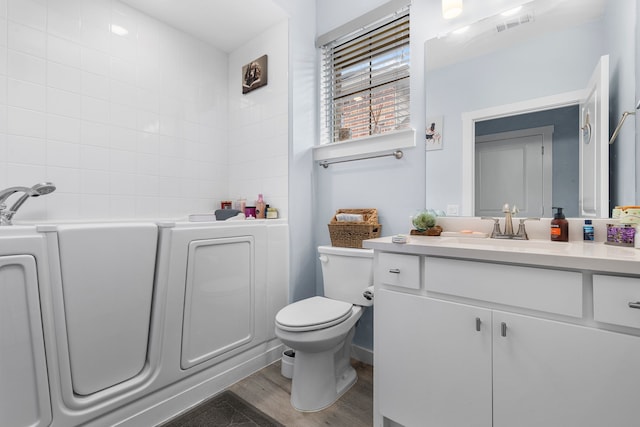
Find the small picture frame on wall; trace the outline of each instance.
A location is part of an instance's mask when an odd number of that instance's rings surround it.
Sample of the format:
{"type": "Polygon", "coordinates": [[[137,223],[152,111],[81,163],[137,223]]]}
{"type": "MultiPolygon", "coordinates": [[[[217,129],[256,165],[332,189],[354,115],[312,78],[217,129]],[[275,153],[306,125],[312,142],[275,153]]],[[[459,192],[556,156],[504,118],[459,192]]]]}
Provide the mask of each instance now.
{"type": "Polygon", "coordinates": [[[427,117],[426,123],[425,138],[425,147],[427,151],[436,150],[441,150],[443,147],[442,131],[443,127],[443,117],[442,116],[438,117],[427,117]]]}
{"type": "Polygon", "coordinates": [[[268,61],[267,55],[263,55],[247,64],[242,67],[242,93],[246,94],[254,90],[267,84],[268,76],[268,61]]]}

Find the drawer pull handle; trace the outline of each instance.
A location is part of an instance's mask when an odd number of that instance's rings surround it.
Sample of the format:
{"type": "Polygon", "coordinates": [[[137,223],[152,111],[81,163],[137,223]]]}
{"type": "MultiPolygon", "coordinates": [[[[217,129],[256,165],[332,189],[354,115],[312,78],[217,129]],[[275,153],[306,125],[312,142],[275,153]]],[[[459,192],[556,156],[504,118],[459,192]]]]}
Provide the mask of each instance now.
{"type": "Polygon", "coordinates": [[[478,317],[476,317],[476,331],[480,332],[481,330],[481,323],[482,323],[480,318],[478,317]]]}
{"type": "Polygon", "coordinates": [[[393,268],[389,270],[389,273],[398,274],[400,274],[400,269],[396,268],[393,268]]]}
{"type": "Polygon", "coordinates": [[[636,302],[629,302],[628,304],[629,308],[638,309],[640,309],[640,301],[636,302]]]}
{"type": "Polygon", "coordinates": [[[507,324],[505,322],[501,322],[501,335],[502,337],[506,337],[507,335],[507,324]]]}

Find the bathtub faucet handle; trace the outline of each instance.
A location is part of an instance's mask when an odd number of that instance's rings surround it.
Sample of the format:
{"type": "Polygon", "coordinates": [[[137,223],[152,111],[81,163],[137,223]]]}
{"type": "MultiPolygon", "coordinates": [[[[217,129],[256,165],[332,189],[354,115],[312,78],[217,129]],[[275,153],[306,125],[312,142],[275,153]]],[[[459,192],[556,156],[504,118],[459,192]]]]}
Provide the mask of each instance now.
{"type": "Polygon", "coordinates": [[[8,214],[7,207],[5,203],[0,203],[0,226],[11,225],[12,225],[10,219],[8,218],[8,214]]]}

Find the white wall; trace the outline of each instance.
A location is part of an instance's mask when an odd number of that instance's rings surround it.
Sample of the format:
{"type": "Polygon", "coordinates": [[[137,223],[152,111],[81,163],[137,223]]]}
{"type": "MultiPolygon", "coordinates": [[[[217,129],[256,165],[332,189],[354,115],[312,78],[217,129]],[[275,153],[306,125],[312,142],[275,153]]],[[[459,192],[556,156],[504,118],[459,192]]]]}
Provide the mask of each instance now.
{"type": "Polygon", "coordinates": [[[289,14],[289,112],[291,119],[289,123],[289,200],[290,212],[288,220],[289,224],[291,248],[290,254],[290,301],[298,300],[316,294],[316,280],[315,276],[316,262],[316,244],[313,232],[313,226],[319,219],[313,204],[316,194],[311,148],[315,145],[318,139],[317,69],[316,52],[314,44],[316,32],[315,12],[316,0],[273,0],[289,14]]]}
{"type": "Polygon", "coordinates": [[[288,113],[289,75],[288,64],[289,44],[288,21],[285,20],[255,38],[229,55],[228,76],[228,96],[229,100],[228,121],[229,125],[228,152],[228,194],[231,199],[246,198],[247,206],[253,205],[259,193],[263,193],[266,203],[273,207],[277,208],[281,217],[288,217],[288,113]],[[268,55],[268,84],[246,94],[242,94],[241,78],[242,74],[242,66],[264,55],[268,55]]]}
{"type": "MultiPolygon", "coordinates": [[[[636,78],[634,72],[638,46],[636,39],[636,17],[639,1],[635,0],[621,0],[614,2],[608,2],[605,16],[606,40],[607,51],[610,57],[610,135],[625,111],[634,111],[637,103],[636,92],[636,78]]],[[[615,142],[610,148],[610,182],[612,207],[616,205],[635,205],[639,199],[637,193],[639,189],[636,182],[637,172],[640,163],[636,161],[637,151],[635,142],[636,136],[635,126],[638,121],[636,116],[628,116],[615,142]]]]}
{"type": "Polygon", "coordinates": [[[226,154],[227,136],[227,56],[210,46],[115,1],[99,0],[78,2],[59,0],[5,0],[0,3],[0,188],[17,185],[28,186],[49,179],[59,187],[54,194],[29,201],[16,216],[16,221],[23,220],[160,217],[210,210],[227,191],[228,170],[226,154]],[[126,37],[109,32],[110,24],[117,24],[128,29],[126,37]]]}

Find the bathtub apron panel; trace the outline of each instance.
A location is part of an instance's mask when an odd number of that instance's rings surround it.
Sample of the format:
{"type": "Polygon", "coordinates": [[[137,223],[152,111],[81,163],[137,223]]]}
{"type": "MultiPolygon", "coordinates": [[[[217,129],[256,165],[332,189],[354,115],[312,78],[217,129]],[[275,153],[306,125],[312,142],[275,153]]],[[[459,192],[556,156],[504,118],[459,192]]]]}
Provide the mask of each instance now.
{"type": "Polygon", "coordinates": [[[140,224],[100,224],[62,225],[57,227],[61,276],[71,378],[74,393],[80,395],[90,395],[118,384],[134,377],[143,370],[147,357],[157,241],[157,225],[144,223],[140,224]]]}
{"type": "MultiPolygon", "coordinates": [[[[0,256],[0,425],[20,427],[24,426],[36,427],[49,425],[52,419],[40,308],[35,256],[26,255],[0,256]]],[[[7,240],[7,246],[11,245],[7,240]]]]}
{"type": "Polygon", "coordinates": [[[268,335],[267,308],[267,256],[267,228],[263,223],[246,221],[239,224],[212,224],[182,223],[163,224],[160,228],[159,289],[166,289],[166,310],[163,341],[163,374],[179,379],[220,364],[266,341],[268,335]]]}
{"type": "Polygon", "coordinates": [[[185,292],[185,303],[183,325],[181,367],[185,369],[240,347],[252,341],[254,337],[254,303],[255,299],[254,256],[255,245],[253,236],[233,237],[192,241],[189,246],[185,292]]]}

